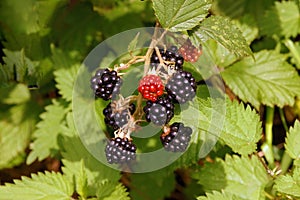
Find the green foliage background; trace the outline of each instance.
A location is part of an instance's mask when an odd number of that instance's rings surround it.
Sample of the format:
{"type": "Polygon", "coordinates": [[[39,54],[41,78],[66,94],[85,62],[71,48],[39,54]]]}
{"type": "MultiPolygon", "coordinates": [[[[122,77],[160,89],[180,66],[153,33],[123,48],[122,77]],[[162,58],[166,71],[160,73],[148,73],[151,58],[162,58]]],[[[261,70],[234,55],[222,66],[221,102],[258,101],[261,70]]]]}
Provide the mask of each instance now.
{"type": "MultiPolygon", "coordinates": [[[[280,149],[273,144],[272,131],[274,109],[278,109],[282,113],[283,107],[290,107],[298,119],[300,115],[300,5],[299,0],[280,1],[274,0],[155,0],[151,1],[125,0],[1,0],[0,5],[0,34],[2,56],[0,66],[0,169],[14,168],[23,163],[30,164],[36,160],[41,161],[49,157],[58,159],[62,164],[59,172],[37,172],[31,175],[0,186],[0,199],[104,199],[109,200],[122,199],[162,199],[180,194],[178,199],[300,199],[300,122],[294,119],[290,129],[281,114],[287,134],[286,140],[280,149]],[[121,173],[106,166],[97,160],[87,151],[77,135],[72,113],[72,93],[77,71],[84,58],[96,45],[113,35],[129,29],[155,25],[157,20],[163,28],[173,32],[180,32],[190,38],[193,44],[203,46],[203,53],[196,67],[187,65],[196,74],[205,68],[208,74],[201,74],[205,80],[210,80],[218,74],[213,69],[217,68],[227,87],[234,95],[235,101],[209,98],[205,93],[206,88],[199,88],[196,100],[200,107],[195,108],[192,103],[184,112],[175,116],[174,120],[199,110],[199,120],[188,120],[184,122],[188,126],[201,128],[194,130],[190,148],[173,164],[157,171],[141,174],[121,173]],[[216,146],[206,158],[198,160],[199,145],[210,137],[211,130],[221,133],[216,146]],[[224,127],[212,123],[212,115],[224,119],[224,127]],[[226,113],[222,113],[219,108],[225,103],[226,113]],[[184,179],[183,184],[177,180],[184,179]]],[[[100,109],[104,102],[98,102],[100,109]]],[[[118,52],[112,48],[112,52],[118,52]]]]}

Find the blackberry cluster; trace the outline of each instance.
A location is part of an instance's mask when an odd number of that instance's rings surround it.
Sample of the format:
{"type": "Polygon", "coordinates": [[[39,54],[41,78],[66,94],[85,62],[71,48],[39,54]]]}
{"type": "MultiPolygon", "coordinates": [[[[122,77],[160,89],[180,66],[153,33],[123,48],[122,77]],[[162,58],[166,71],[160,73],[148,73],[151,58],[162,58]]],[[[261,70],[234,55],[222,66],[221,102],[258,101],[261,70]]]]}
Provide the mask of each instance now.
{"type": "Polygon", "coordinates": [[[143,109],[143,110],[145,113],[145,117],[147,121],[159,126],[167,124],[171,119],[174,115],[174,105],[171,100],[168,96],[160,96],[155,102],[149,101],[147,101],[146,105],[143,109]]]}
{"type": "Polygon", "coordinates": [[[185,127],[183,123],[174,122],[169,128],[169,129],[168,133],[163,133],[160,137],[162,143],[165,149],[165,150],[173,152],[181,152],[185,151],[188,145],[191,138],[192,130],[190,127],[185,127]]]}
{"type": "Polygon", "coordinates": [[[185,103],[188,101],[192,100],[195,96],[196,94],[197,84],[194,77],[193,77],[191,73],[186,71],[181,70],[176,72],[169,78],[169,79],[165,87],[168,94],[172,99],[181,104],[185,103]]]}
{"type": "Polygon", "coordinates": [[[106,156],[108,163],[113,164],[119,164],[128,163],[136,159],[136,146],[130,141],[125,137],[123,139],[119,137],[115,138],[113,138],[109,140],[106,146],[105,150],[106,156]]]}
{"type": "Polygon", "coordinates": [[[118,76],[116,71],[112,70],[110,70],[106,68],[107,69],[99,69],[91,79],[90,81],[92,90],[93,90],[96,97],[101,98],[105,100],[108,100],[115,97],[120,92],[120,88],[122,84],[122,80],[121,80],[120,76],[118,76]]]}
{"type": "MultiPolygon", "coordinates": [[[[184,58],[177,52],[177,47],[175,46],[171,46],[170,48],[165,51],[163,50],[165,49],[159,49],[161,56],[161,57],[164,61],[168,61],[173,62],[175,63],[174,68],[175,70],[179,70],[182,69],[182,66],[184,62],[184,58]]],[[[159,59],[158,55],[157,55],[155,50],[154,50],[151,57],[151,66],[157,68],[160,62],[159,59]]]]}
{"type": "Polygon", "coordinates": [[[202,51],[201,46],[198,48],[193,45],[190,40],[186,40],[186,42],[179,48],[179,52],[180,52],[184,59],[185,60],[189,62],[196,62],[201,55],[202,55],[202,51]]]}
{"type": "Polygon", "coordinates": [[[135,110],[135,106],[134,104],[130,104],[129,108],[127,108],[120,110],[116,110],[112,105],[112,103],[109,103],[103,111],[104,116],[105,116],[104,120],[106,124],[110,126],[115,130],[117,130],[127,124],[130,117],[134,112],[135,110]]]}

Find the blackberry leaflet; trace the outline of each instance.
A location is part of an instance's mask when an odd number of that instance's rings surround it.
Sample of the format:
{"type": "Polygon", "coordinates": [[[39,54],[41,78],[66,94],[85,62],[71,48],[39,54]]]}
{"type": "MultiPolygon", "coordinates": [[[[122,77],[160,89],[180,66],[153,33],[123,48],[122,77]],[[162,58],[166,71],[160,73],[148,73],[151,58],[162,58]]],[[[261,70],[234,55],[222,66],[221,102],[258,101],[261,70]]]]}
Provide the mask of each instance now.
{"type": "Polygon", "coordinates": [[[129,107],[122,110],[115,110],[111,103],[109,103],[103,111],[104,116],[105,116],[104,120],[106,124],[110,126],[115,130],[117,130],[127,124],[130,117],[134,112],[135,110],[135,106],[134,104],[130,104],[129,107]]]}
{"type": "Polygon", "coordinates": [[[181,152],[185,151],[189,143],[191,138],[192,130],[190,127],[185,127],[183,123],[175,122],[169,128],[168,132],[164,133],[160,136],[161,141],[165,149],[165,150],[173,152],[181,152]]]}
{"type": "Polygon", "coordinates": [[[96,97],[101,98],[105,100],[108,100],[115,97],[115,96],[119,94],[121,85],[122,85],[122,79],[118,76],[116,71],[107,69],[99,69],[91,79],[90,81],[92,90],[93,90],[96,97]]]}
{"type": "Polygon", "coordinates": [[[197,85],[195,79],[190,72],[189,72],[181,70],[176,72],[169,78],[169,79],[165,87],[166,90],[168,94],[172,99],[181,104],[186,103],[186,102],[191,100],[195,97],[196,93],[197,85]]]}
{"type": "Polygon", "coordinates": [[[113,164],[118,164],[127,163],[136,159],[136,147],[128,138],[124,138],[116,137],[118,138],[113,138],[108,141],[106,146],[105,150],[107,161],[108,163],[113,164]]]}
{"type": "Polygon", "coordinates": [[[143,109],[143,110],[145,113],[145,117],[148,122],[152,122],[153,124],[158,125],[160,126],[168,123],[174,115],[174,105],[171,100],[168,96],[160,96],[155,102],[149,101],[147,101],[146,105],[143,109]]]}

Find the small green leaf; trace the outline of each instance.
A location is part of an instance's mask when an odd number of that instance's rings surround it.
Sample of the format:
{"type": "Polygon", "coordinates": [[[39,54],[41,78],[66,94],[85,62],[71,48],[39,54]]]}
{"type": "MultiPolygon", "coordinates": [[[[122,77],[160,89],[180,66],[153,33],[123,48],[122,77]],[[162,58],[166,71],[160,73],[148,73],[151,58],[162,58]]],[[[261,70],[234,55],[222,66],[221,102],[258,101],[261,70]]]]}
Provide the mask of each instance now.
{"type": "Polygon", "coordinates": [[[235,54],[240,57],[247,55],[252,55],[252,52],[245,39],[242,33],[228,18],[219,16],[212,16],[207,18],[201,22],[199,26],[194,29],[191,33],[191,37],[200,44],[204,43],[207,40],[211,38],[222,45],[231,52],[235,54]]]}
{"type": "Polygon", "coordinates": [[[37,111],[33,105],[29,103],[23,104],[16,105],[7,110],[0,112],[0,153],[1,151],[0,158],[0,169],[8,167],[20,163],[15,161],[16,158],[19,159],[21,158],[23,162],[24,155],[23,155],[26,148],[29,145],[31,134],[34,131],[35,127],[37,111]]]}
{"type": "Polygon", "coordinates": [[[289,132],[286,139],[285,147],[287,152],[291,158],[296,159],[300,159],[300,122],[297,120],[296,120],[293,128],[290,128],[289,132]]]}
{"type": "Polygon", "coordinates": [[[197,197],[197,200],[230,200],[228,199],[233,200],[241,200],[241,198],[237,196],[224,191],[223,190],[221,194],[221,192],[214,191],[211,193],[206,193],[206,197],[202,196],[197,197]]]}
{"type": "Polygon", "coordinates": [[[65,100],[70,101],[72,100],[74,85],[79,68],[79,65],[72,65],[71,67],[67,68],[61,68],[55,71],[54,70],[55,80],[57,82],[56,86],[59,90],[59,92],[65,100]]]}
{"type": "Polygon", "coordinates": [[[114,189],[112,193],[108,197],[104,197],[103,200],[130,200],[130,198],[129,198],[127,190],[122,184],[118,184],[114,189]]]}
{"type": "Polygon", "coordinates": [[[0,87],[0,92],[1,96],[0,98],[0,102],[7,104],[18,104],[23,103],[29,100],[30,98],[30,94],[29,90],[27,86],[23,84],[11,84],[6,87],[0,87]]]}
{"type": "Polygon", "coordinates": [[[278,177],[275,181],[275,186],[274,186],[279,192],[297,197],[300,197],[300,167],[296,167],[293,171],[293,175],[282,175],[278,177]]]}
{"type": "Polygon", "coordinates": [[[136,45],[137,45],[140,33],[141,32],[138,32],[132,41],[129,43],[128,48],[128,52],[130,52],[130,53],[134,51],[136,49],[136,45]]]}
{"type": "Polygon", "coordinates": [[[285,105],[293,105],[295,101],[294,97],[300,93],[300,78],[296,70],[285,61],[285,56],[274,51],[268,51],[264,50],[254,54],[255,62],[251,57],[247,57],[227,68],[221,74],[225,82],[236,95],[245,102],[250,102],[257,110],[261,104],[267,105],[272,107],[275,105],[282,107],[285,105]]]}
{"type": "Polygon", "coordinates": [[[5,57],[3,57],[3,61],[7,64],[3,66],[3,67],[6,74],[9,78],[9,80],[13,80],[19,82],[31,84],[37,84],[37,81],[40,77],[37,66],[38,66],[39,62],[33,61],[26,57],[25,53],[23,48],[21,51],[12,51],[5,49],[4,48],[5,57]]]}
{"type": "Polygon", "coordinates": [[[85,160],[81,160],[81,165],[79,173],[78,172],[78,177],[75,177],[76,181],[76,190],[79,195],[83,198],[87,198],[88,194],[88,182],[86,172],[84,161],[85,160]]]}
{"type": "Polygon", "coordinates": [[[57,156],[59,150],[58,141],[57,142],[58,136],[61,132],[60,126],[62,122],[65,117],[67,110],[66,108],[67,104],[63,101],[59,101],[53,100],[52,104],[46,107],[46,111],[40,115],[42,120],[37,125],[37,130],[33,134],[34,140],[30,148],[32,151],[30,152],[26,162],[29,164],[33,162],[37,159],[41,161],[42,160],[49,156],[57,156]]]}
{"type": "Polygon", "coordinates": [[[203,20],[206,16],[211,6],[211,0],[154,0],[153,3],[153,7],[156,15],[163,28],[167,29],[171,31],[183,31],[191,29],[199,24],[199,22],[203,20]]]}
{"type": "Polygon", "coordinates": [[[73,194],[72,184],[66,180],[65,176],[61,175],[60,173],[56,173],[52,172],[52,173],[46,171],[45,174],[40,172],[37,174],[32,174],[30,178],[26,177],[22,177],[22,180],[14,180],[14,184],[7,184],[4,186],[0,186],[0,199],[11,200],[54,200],[52,199],[59,200],[67,200],[71,199],[71,195],[73,194]]]}

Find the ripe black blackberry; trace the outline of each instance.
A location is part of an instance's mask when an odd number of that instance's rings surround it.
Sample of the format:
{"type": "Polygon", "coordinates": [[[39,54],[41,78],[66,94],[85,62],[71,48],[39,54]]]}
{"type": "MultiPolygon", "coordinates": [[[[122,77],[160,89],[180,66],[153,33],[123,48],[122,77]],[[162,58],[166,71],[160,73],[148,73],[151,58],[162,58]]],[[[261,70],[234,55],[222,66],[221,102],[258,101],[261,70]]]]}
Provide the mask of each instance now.
{"type": "Polygon", "coordinates": [[[152,122],[153,124],[158,125],[160,126],[168,123],[174,115],[174,104],[173,104],[171,99],[167,96],[160,96],[155,102],[149,101],[147,101],[146,105],[143,109],[143,110],[145,113],[145,117],[148,122],[152,122]]]}
{"type": "Polygon", "coordinates": [[[113,138],[109,140],[106,146],[105,150],[107,161],[108,163],[113,164],[119,164],[128,163],[136,159],[136,146],[127,138],[126,137],[124,138],[116,137],[118,138],[113,138]]]}
{"type": "Polygon", "coordinates": [[[175,152],[181,152],[185,151],[189,143],[191,138],[192,130],[190,127],[185,127],[183,123],[174,122],[160,137],[161,141],[165,149],[165,150],[175,152]]]}
{"type": "MultiPolygon", "coordinates": [[[[159,49],[159,51],[163,60],[166,61],[174,62],[176,64],[173,66],[175,70],[179,70],[182,69],[182,66],[184,62],[184,58],[177,52],[177,47],[175,46],[171,46],[170,48],[165,51],[163,50],[165,49],[159,49]]],[[[159,58],[155,50],[154,50],[151,57],[151,66],[157,68],[157,67],[159,64],[160,63],[159,58]]],[[[171,66],[170,64],[169,66],[171,66]]]]}
{"type": "Polygon", "coordinates": [[[108,100],[115,97],[115,96],[119,94],[121,85],[122,85],[122,79],[118,76],[116,71],[112,70],[110,70],[106,68],[107,69],[99,69],[91,79],[91,81],[90,79],[92,91],[93,90],[96,97],[101,98],[105,100],[108,100]]]}
{"type": "Polygon", "coordinates": [[[130,104],[129,107],[117,108],[116,107],[114,104],[114,102],[110,103],[109,103],[103,111],[104,116],[105,116],[104,120],[106,124],[110,126],[115,130],[117,130],[127,124],[130,118],[130,114],[131,116],[133,114],[135,110],[135,106],[134,104],[130,104]]]}
{"type": "Polygon", "coordinates": [[[195,96],[196,94],[197,84],[194,77],[193,77],[191,73],[186,71],[181,70],[172,74],[172,75],[168,80],[166,86],[165,84],[165,88],[168,94],[172,99],[181,104],[185,103],[188,101],[192,100],[195,96]]]}

